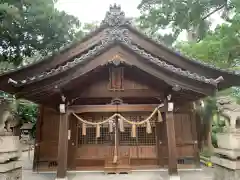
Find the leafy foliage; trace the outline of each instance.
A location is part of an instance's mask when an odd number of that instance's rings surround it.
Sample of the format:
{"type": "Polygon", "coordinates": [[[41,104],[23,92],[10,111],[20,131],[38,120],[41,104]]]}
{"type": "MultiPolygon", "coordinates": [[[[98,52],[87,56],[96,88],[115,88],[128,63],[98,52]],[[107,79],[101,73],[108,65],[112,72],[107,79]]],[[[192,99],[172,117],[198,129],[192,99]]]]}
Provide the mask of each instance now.
{"type": "Polygon", "coordinates": [[[27,102],[29,103],[19,103],[17,108],[17,112],[19,116],[22,121],[22,123],[25,123],[30,122],[35,123],[37,119],[38,111],[38,106],[35,104],[31,103],[27,102]]]}
{"type": "Polygon", "coordinates": [[[30,122],[33,123],[33,127],[31,131],[32,137],[35,137],[36,128],[36,124],[38,115],[38,106],[35,104],[28,102],[24,102],[26,103],[18,103],[17,110],[18,117],[20,118],[21,122],[21,124],[30,122]]]}
{"type": "MultiPolygon", "coordinates": [[[[187,56],[224,69],[239,70],[240,64],[240,57],[239,59],[240,51],[240,37],[239,39],[240,31],[240,0],[160,0],[142,0],[138,8],[141,10],[141,16],[138,20],[139,27],[155,36],[158,36],[160,40],[167,45],[173,45],[181,32],[186,31],[191,38],[191,41],[178,43],[175,47],[187,56]],[[209,17],[217,11],[226,22],[213,30],[210,30],[211,23],[209,17]],[[162,30],[169,33],[167,35],[161,36],[162,30]]],[[[209,134],[212,130],[212,141],[214,146],[216,146],[216,132],[219,132],[224,125],[215,122],[213,118],[217,115],[216,97],[210,97],[204,100],[205,105],[201,112],[203,126],[204,126],[202,134],[204,139],[207,140],[208,146],[210,148],[211,140],[209,134]]],[[[221,93],[223,94],[229,94],[240,95],[238,87],[233,90],[227,90],[221,93]]],[[[221,94],[218,93],[217,96],[221,94]]]]}
{"type": "Polygon", "coordinates": [[[207,33],[209,29],[210,24],[209,17],[214,13],[218,11],[222,12],[221,15],[226,19],[228,19],[230,10],[233,9],[232,1],[226,0],[142,0],[138,7],[140,10],[142,15],[139,19],[141,27],[144,29],[148,29],[151,33],[155,33],[162,29],[170,31],[169,29],[172,31],[168,37],[172,37],[175,41],[179,34],[184,30],[192,33],[195,39],[203,39],[207,33]]]}
{"type": "Polygon", "coordinates": [[[47,52],[51,52],[59,48],[64,44],[68,42],[72,41],[76,34],[76,29],[79,28],[80,24],[79,20],[73,16],[67,14],[54,8],[54,4],[53,0],[39,0],[35,1],[29,0],[2,0],[0,4],[0,61],[12,62],[16,65],[20,65],[24,57],[31,57],[34,53],[34,52],[38,51],[42,54],[46,54],[47,52]]]}
{"type": "MultiPolygon", "coordinates": [[[[209,64],[215,65],[215,66],[226,69],[230,69],[239,66],[240,62],[240,49],[239,51],[240,43],[240,39],[238,36],[239,30],[240,29],[235,29],[237,25],[228,25],[224,24],[220,26],[215,30],[215,31],[208,34],[202,41],[198,42],[192,42],[180,43],[177,47],[181,52],[192,58],[198,59],[203,61],[209,64]]],[[[240,23],[238,27],[239,28],[240,28],[240,23]]]]}
{"type": "Polygon", "coordinates": [[[13,96],[2,91],[0,91],[0,97],[5,99],[9,101],[10,103],[10,109],[12,113],[16,118],[20,120],[20,125],[22,125],[24,123],[33,123],[33,127],[32,132],[33,137],[35,137],[36,124],[38,115],[38,105],[32,103],[26,100],[19,99],[15,99],[13,96]]]}

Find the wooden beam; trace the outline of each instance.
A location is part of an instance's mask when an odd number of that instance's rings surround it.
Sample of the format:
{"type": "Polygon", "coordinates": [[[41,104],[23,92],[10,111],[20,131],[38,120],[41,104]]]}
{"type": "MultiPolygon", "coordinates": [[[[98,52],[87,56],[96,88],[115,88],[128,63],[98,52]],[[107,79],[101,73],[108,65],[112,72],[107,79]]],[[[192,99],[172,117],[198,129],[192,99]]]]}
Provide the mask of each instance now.
{"type": "MultiPolygon", "coordinates": [[[[169,175],[176,175],[178,174],[177,165],[177,157],[176,140],[175,135],[174,118],[173,111],[169,111],[167,112],[166,113],[166,129],[167,133],[168,151],[168,165],[169,175]]],[[[164,101],[167,102],[167,100],[164,101]]]]}
{"type": "Polygon", "coordinates": [[[123,91],[109,91],[107,88],[103,87],[106,89],[101,88],[97,89],[93,89],[93,88],[87,90],[80,94],[79,98],[100,98],[117,97],[122,97],[129,98],[127,97],[142,98],[161,97],[162,97],[162,94],[156,92],[151,89],[127,89],[123,91]]]}
{"type": "Polygon", "coordinates": [[[68,112],[64,114],[60,114],[60,118],[59,133],[58,150],[58,158],[57,175],[57,179],[65,179],[67,176],[67,168],[68,150],[68,133],[69,121],[68,116],[69,118],[69,114],[68,112]]]}
{"type": "MultiPolygon", "coordinates": [[[[126,105],[89,105],[78,105],[70,106],[69,109],[70,112],[80,113],[93,112],[130,112],[151,112],[160,104],[148,104],[130,105],[126,104],[126,105]]],[[[165,110],[162,108],[160,108],[160,111],[162,112],[165,110]]]]}

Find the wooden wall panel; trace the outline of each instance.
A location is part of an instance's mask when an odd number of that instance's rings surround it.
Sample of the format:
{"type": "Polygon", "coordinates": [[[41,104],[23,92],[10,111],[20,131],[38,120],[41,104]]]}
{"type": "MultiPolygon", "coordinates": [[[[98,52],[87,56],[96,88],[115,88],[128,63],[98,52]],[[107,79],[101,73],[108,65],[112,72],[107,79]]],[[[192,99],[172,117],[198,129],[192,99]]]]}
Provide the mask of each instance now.
{"type": "Polygon", "coordinates": [[[43,109],[42,116],[42,120],[39,145],[39,161],[54,160],[58,159],[57,158],[58,146],[58,139],[59,119],[59,115],[56,111],[44,107],[43,109]]]}
{"type": "MultiPolygon", "coordinates": [[[[114,146],[96,145],[85,145],[83,146],[78,148],[77,153],[77,157],[75,158],[82,159],[101,159],[113,154],[113,150],[114,146]]],[[[126,152],[130,152],[130,158],[137,158],[142,159],[155,158],[157,157],[156,152],[156,147],[154,146],[119,146],[119,153],[120,155],[124,155],[126,152]]]]}
{"type": "Polygon", "coordinates": [[[79,159],[101,159],[106,157],[106,155],[108,155],[112,153],[111,150],[112,149],[108,146],[100,145],[84,145],[82,146],[77,149],[77,153],[76,158],[79,159]]]}
{"type": "Polygon", "coordinates": [[[109,89],[109,81],[106,77],[106,79],[100,80],[91,85],[88,86],[80,95],[81,98],[93,98],[110,97],[114,97],[118,96],[123,97],[134,97],[138,98],[145,97],[157,97],[161,96],[161,93],[146,85],[132,80],[126,79],[124,80],[123,89],[120,91],[114,91],[109,89]]]}
{"type": "Polygon", "coordinates": [[[191,157],[194,158],[195,154],[195,149],[194,149],[196,138],[193,133],[192,126],[193,122],[195,125],[194,120],[195,120],[191,114],[190,113],[186,114],[187,113],[182,113],[180,114],[175,114],[174,119],[175,117],[175,125],[176,137],[177,149],[177,153],[179,158],[191,157]]]}
{"type": "MultiPolygon", "coordinates": [[[[174,115],[174,119],[175,127],[176,137],[177,155],[178,159],[187,158],[195,158],[195,143],[196,139],[193,132],[194,132],[192,124],[195,124],[195,120],[192,115],[192,114],[184,112],[180,112],[175,114],[174,115]]],[[[163,166],[167,166],[168,162],[167,160],[168,156],[167,143],[166,126],[165,122],[162,122],[157,133],[159,136],[160,145],[159,146],[159,164],[163,166]]]]}
{"type": "Polygon", "coordinates": [[[58,142],[58,136],[59,122],[60,114],[51,109],[44,108],[43,116],[43,120],[41,138],[42,141],[54,142],[58,142]]]}

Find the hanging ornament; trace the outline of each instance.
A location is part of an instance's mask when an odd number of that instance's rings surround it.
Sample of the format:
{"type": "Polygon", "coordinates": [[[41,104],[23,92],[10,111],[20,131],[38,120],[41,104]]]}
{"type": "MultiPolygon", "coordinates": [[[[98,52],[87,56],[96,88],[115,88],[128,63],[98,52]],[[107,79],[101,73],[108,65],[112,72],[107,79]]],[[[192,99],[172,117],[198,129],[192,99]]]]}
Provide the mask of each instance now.
{"type": "Polygon", "coordinates": [[[136,137],[136,124],[132,124],[131,137],[136,137]]]}
{"type": "Polygon", "coordinates": [[[120,132],[124,132],[124,123],[122,118],[120,118],[118,119],[119,127],[120,132]]]}
{"type": "Polygon", "coordinates": [[[113,159],[113,164],[116,164],[117,162],[118,157],[115,153],[113,159]]]}
{"type": "Polygon", "coordinates": [[[82,135],[85,136],[86,136],[86,124],[84,123],[82,123],[82,135]]]}
{"type": "Polygon", "coordinates": [[[162,115],[160,110],[158,110],[158,122],[163,122],[162,115]]]}
{"type": "Polygon", "coordinates": [[[96,137],[99,138],[100,136],[100,126],[101,125],[97,124],[96,129],[96,137]]]}
{"type": "Polygon", "coordinates": [[[150,134],[151,132],[152,134],[152,130],[150,120],[148,120],[147,123],[146,129],[146,133],[150,134]]]}
{"type": "Polygon", "coordinates": [[[113,131],[113,120],[111,118],[109,121],[109,132],[112,133],[113,131]]]}

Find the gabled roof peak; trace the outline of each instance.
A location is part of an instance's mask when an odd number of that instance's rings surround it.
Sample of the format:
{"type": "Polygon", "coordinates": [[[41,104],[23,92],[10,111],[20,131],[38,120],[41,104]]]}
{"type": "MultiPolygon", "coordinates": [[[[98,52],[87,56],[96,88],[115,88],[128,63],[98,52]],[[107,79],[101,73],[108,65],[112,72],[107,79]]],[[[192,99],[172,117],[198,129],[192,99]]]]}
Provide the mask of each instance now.
{"type": "Polygon", "coordinates": [[[111,26],[109,27],[114,27],[114,26],[116,27],[121,26],[126,24],[130,24],[130,21],[125,17],[125,13],[121,10],[121,6],[116,4],[116,2],[114,5],[110,5],[109,10],[110,11],[107,11],[104,19],[101,24],[104,25],[111,26]]]}
{"type": "Polygon", "coordinates": [[[112,6],[111,4],[109,8],[110,12],[121,12],[121,6],[116,4],[115,2],[112,6]]]}

